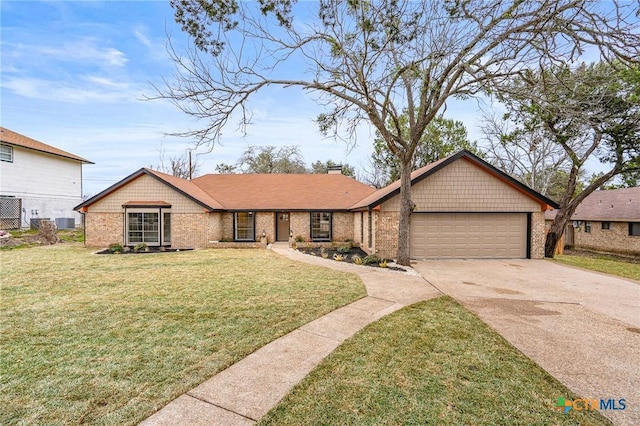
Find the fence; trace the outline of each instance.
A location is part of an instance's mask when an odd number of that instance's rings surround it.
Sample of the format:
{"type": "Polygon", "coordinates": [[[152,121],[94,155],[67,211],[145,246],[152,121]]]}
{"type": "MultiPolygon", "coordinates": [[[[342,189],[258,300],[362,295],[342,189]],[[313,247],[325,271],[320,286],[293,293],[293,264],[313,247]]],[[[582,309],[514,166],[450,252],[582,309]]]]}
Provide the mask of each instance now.
{"type": "Polygon", "coordinates": [[[0,229],[20,229],[21,225],[21,221],[22,199],[9,197],[0,197],[0,229]]]}

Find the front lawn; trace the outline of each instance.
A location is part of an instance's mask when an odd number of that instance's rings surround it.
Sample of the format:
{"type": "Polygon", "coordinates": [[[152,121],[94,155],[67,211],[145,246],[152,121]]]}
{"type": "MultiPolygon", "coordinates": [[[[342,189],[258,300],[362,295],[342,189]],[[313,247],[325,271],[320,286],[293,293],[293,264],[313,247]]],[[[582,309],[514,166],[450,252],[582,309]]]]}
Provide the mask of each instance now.
{"type": "Polygon", "coordinates": [[[576,252],[576,254],[555,255],[554,260],[568,265],[605,273],[615,275],[640,281],[640,260],[636,259],[626,259],[621,257],[603,254],[599,254],[586,252],[576,252]]]}
{"type": "Polygon", "coordinates": [[[571,399],[576,396],[532,361],[523,355],[483,322],[450,298],[441,297],[402,309],[370,325],[343,344],[331,354],[276,407],[263,418],[259,425],[540,425],[611,424],[608,420],[594,412],[571,412],[565,415],[554,407],[559,397],[571,399]]]}
{"type": "Polygon", "coordinates": [[[0,291],[1,320],[0,357],[0,424],[136,424],[178,396],[264,345],[313,319],[366,295],[364,287],[357,276],[290,261],[265,250],[203,250],[186,252],[133,255],[95,255],[75,244],[6,251],[0,253],[2,287],[0,291]]]}

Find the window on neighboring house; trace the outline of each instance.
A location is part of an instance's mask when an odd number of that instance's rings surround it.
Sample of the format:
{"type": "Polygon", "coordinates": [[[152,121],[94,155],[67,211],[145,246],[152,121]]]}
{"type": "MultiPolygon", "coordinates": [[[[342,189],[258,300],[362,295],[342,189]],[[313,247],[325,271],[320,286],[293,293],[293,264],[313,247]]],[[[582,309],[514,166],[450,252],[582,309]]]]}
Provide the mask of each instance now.
{"type": "Polygon", "coordinates": [[[612,225],[611,222],[601,222],[601,229],[605,230],[609,230],[612,229],[612,225]]]}
{"type": "Polygon", "coordinates": [[[629,225],[629,235],[632,236],[640,236],[640,222],[634,222],[636,223],[630,222],[629,225]]]}
{"type": "Polygon", "coordinates": [[[133,209],[129,208],[126,211],[126,245],[135,245],[143,242],[149,246],[171,245],[171,214],[167,209],[155,208],[137,208],[133,209]],[[159,219],[162,218],[162,223],[159,219]]]}
{"type": "Polygon", "coordinates": [[[240,241],[255,241],[255,216],[254,212],[235,212],[235,240],[240,241]]]}
{"type": "Polygon", "coordinates": [[[329,212],[312,212],[310,215],[310,228],[311,226],[310,234],[312,241],[331,241],[332,214],[329,212]]]}
{"type": "Polygon", "coordinates": [[[585,221],[585,230],[584,228],[585,233],[590,233],[591,231],[591,222],[587,221],[585,221]]]}
{"type": "Polygon", "coordinates": [[[9,162],[13,162],[13,149],[11,146],[2,144],[4,145],[0,145],[0,160],[2,161],[9,162]]]}

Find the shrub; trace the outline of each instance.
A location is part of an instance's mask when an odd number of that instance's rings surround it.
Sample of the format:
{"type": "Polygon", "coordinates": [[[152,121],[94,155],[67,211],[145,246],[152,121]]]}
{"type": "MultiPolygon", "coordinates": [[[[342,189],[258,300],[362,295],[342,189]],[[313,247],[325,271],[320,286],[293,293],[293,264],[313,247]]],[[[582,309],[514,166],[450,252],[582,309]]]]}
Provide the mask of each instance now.
{"type": "Polygon", "coordinates": [[[350,246],[346,245],[342,245],[337,248],[336,251],[341,254],[348,254],[350,250],[350,246]]]}
{"type": "Polygon", "coordinates": [[[363,260],[360,256],[356,255],[355,254],[352,258],[354,264],[358,265],[362,265],[363,264],[363,260]]]}
{"type": "Polygon", "coordinates": [[[387,262],[388,261],[384,260],[382,261],[377,265],[382,268],[387,268],[388,266],[387,262]]]}
{"type": "Polygon", "coordinates": [[[301,243],[305,241],[304,237],[301,235],[297,235],[295,238],[295,242],[301,243]]]}
{"type": "Polygon", "coordinates": [[[142,242],[143,243],[139,243],[134,246],[134,251],[137,252],[143,252],[147,250],[147,248],[148,248],[146,243],[142,242]]]}
{"type": "Polygon", "coordinates": [[[363,260],[363,264],[367,265],[378,264],[382,261],[377,255],[373,254],[374,255],[369,255],[364,257],[363,260]]]}
{"type": "Polygon", "coordinates": [[[344,260],[343,256],[339,254],[334,254],[333,257],[334,260],[340,262],[344,260]]]}
{"type": "Polygon", "coordinates": [[[114,244],[110,244],[108,250],[112,253],[122,253],[124,250],[122,245],[118,243],[112,243],[114,244]]]}

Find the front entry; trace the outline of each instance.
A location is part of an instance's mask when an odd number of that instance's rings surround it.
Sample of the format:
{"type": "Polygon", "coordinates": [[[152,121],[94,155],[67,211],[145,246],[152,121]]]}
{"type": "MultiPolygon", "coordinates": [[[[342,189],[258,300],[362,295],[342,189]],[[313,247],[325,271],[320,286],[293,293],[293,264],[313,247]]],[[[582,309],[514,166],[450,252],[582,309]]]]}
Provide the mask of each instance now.
{"type": "Polygon", "coordinates": [[[287,212],[277,212],[276,228],[276,241],[288,241],[289,237],[290,227],[290,214],[287,212]]]}

